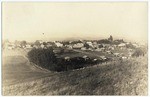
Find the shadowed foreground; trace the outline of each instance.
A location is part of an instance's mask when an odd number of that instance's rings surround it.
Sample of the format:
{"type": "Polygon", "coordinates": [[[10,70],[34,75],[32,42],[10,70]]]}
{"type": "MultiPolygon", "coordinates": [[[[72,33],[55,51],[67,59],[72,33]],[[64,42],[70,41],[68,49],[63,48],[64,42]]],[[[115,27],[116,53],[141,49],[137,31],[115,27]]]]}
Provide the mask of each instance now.
{"type": "Polygon", "coordinates": [[[15,57],[11,56],[12,57],[7,57],[7,60],[12,60],[14,67],[13,65],[10,70],[10,66],[8,71],[7,72],[8,68],[5,66],[11,65],[11,63],[4,64],[3,67],[3,95],[147,95],[148,93],[148,71],[147,56],[129,59],[129,60],[118,61],[114,61],[107,63],[100,64],[90,67],[82,69],[71,71],[62,72],[58,73],[46,72],[39,70],[36,68],[31,68],[32,66],[22,57],[21,56],[19,60],[23,62],[24,63],[18,63],[18,58],[20,57],[15,57]],[[23,64],[21,65],[16,65],[18,64],[23,64]]]}

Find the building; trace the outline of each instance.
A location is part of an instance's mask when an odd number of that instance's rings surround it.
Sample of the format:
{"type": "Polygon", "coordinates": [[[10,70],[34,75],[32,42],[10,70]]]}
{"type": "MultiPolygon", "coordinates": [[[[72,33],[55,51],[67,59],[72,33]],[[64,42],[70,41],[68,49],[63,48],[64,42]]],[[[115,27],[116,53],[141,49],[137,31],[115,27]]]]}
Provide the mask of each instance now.
{"type": "Polygon", "coordinates": [[[31,45],[27,44],[26,47],[27,49],[31,49],[33,47],[31,45]]]}
{"type": "Polygon", "coordinates": [[[127,45],[124,43],[122,43],[117,46],[119,47],[125,47],[127,45]]]}
{"type": "Polygon", "coordinates": [[[58,47],[63,47],[63,44],[58,42],[55,42],[55,45],[58,47]]]}
{"type": "Polygon", "coordinates": [[[84,47],[82,47],[81,50],[86,50],[86,48],[84,47]]]}
{"type": "Polygon", "coordinates": [[[78,44],[74,44],[73,47],[73,48],[77,49],[81,49],[84,45],[83,43],[76,43],[78,44]]]}
{"type": "Polygon", "coordinates": [[[94,47],[92,43],[93,42],[86,42],[89,46],[93,48],[94,47]]]}

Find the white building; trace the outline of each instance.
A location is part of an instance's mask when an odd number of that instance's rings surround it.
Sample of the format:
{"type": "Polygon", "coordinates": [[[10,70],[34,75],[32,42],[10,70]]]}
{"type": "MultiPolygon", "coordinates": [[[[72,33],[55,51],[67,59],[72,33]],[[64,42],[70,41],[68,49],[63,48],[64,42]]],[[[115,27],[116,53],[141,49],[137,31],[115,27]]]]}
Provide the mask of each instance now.
{"type": "Polygon", "coordinates": [[[32,48],[31,45],[27,44],[26,47],[28,49],[32,48]]]}
{"type": "Polygon", "coordinates": [[[74,48],[78,48],[79,49],[83,47],[85,45],[82,43],[76,43],[78,44],[74,44],[73,47],[74,48]]]}
{"type": "Polygon", "coordinates": [[[41,48],[44,48],[46,46],[42,44],[41,43],[41,48]]]}
{"type": "Polygon", "coordinates": [[[125,47],[127,45],[124,43],[122,43],[117,46],[119,47],[125,47]]]}
{"type": "Polygon", "coordinates": [[[86,50],[86,48],[84,47],[82,47],[81,50],[86,50]]]}
{"type": "Polygon", "coordinates": [[[89,46],[94,47],[92,43],[93,42],[86,42],[89,46]]]}
{"type": "Polygon", "coordinates": [[[57,42],[54,44],[58,47],[62,47],[64,45],[61,43],[57,42]]]}

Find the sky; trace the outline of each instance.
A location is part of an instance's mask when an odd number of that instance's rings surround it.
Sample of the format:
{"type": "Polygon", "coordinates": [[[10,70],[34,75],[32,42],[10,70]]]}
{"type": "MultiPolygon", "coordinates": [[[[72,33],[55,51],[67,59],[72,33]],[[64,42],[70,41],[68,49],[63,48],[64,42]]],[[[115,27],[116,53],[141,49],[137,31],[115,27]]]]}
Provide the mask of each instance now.
{"type": "Polygon", "coordinates": [[[40,2],[2,2],[2,38],[12,40],[10,41],[19,40],[33,41],[38,40],[55,40],[72,39],[76,38],[81,39],[93,39],[108,38],[111,34],[115,39],[122,38],[130,41],[141,42],[147,42],[148,38],[148,6],[147,2],[94,2],[81,2],[71,3],[62,2],[64,3],[40,2]]]}

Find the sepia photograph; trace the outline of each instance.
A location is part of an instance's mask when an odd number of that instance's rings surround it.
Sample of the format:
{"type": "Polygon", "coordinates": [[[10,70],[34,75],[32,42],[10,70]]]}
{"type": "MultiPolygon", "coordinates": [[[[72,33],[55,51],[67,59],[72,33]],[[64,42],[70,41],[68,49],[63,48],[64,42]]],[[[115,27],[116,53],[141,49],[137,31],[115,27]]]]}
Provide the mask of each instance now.
{"type": "Polygon", "coordinates": [[[17,2],[3,2],[1,4],[1,26],[2,30],[1,37],[2,37],[1,48],[2,52],[1,57],[2,60],[1,65],[1,90],[2,96],[64,96],[66,95],[79,96],[148,96],[148,2],[146,1],[126,2],[128,1],[121,2],[117,1],[109,2],[56,2],[17,2]]]}

